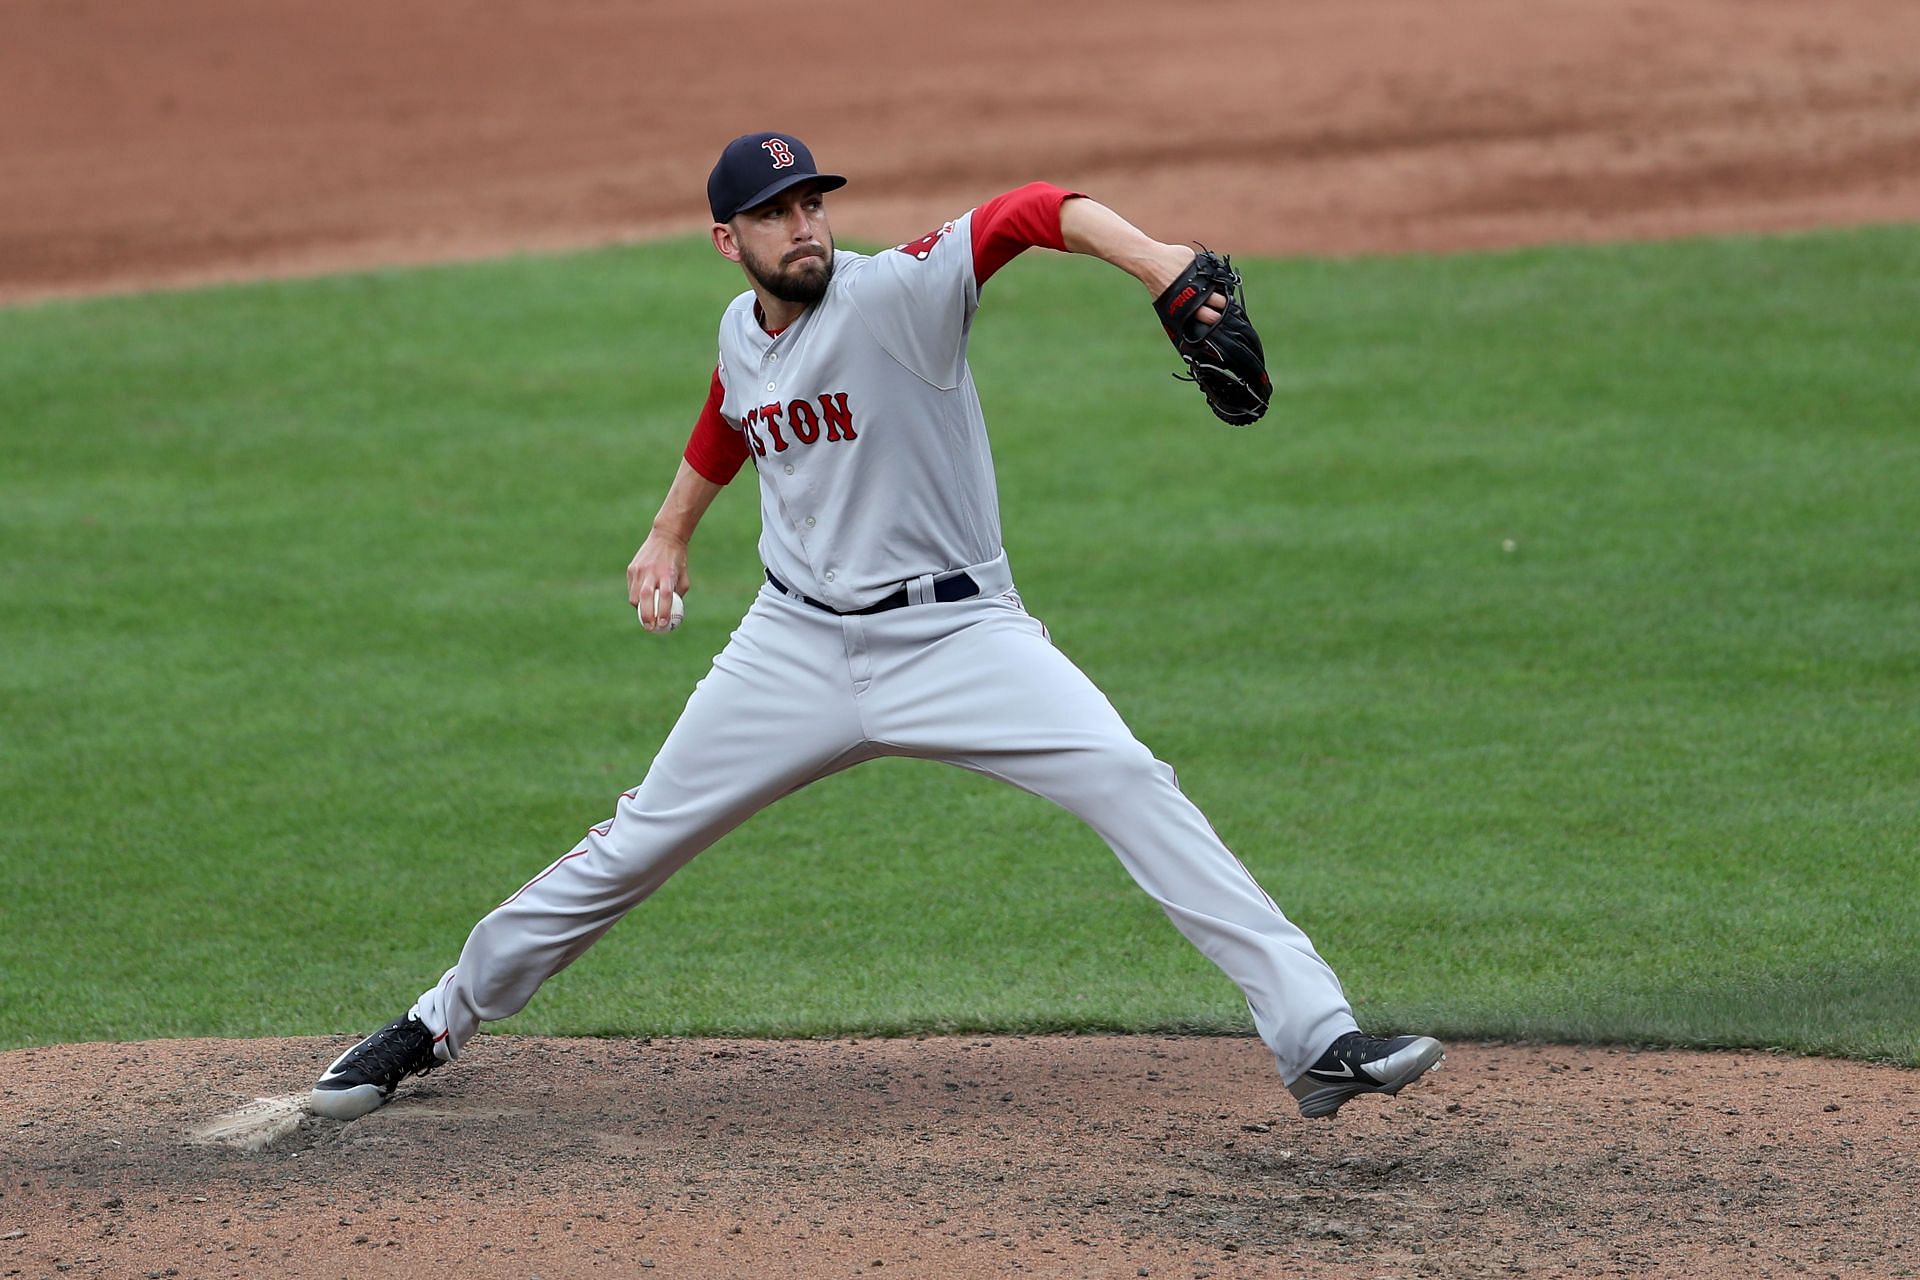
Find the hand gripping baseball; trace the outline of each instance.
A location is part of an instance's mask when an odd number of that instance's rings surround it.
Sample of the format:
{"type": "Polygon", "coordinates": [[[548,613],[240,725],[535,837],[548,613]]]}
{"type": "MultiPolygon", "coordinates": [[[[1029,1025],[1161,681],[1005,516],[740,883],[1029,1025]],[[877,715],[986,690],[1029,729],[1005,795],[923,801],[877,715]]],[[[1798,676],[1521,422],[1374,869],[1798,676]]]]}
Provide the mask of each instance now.
{"type": "Polygon", "coordinates": [[[1198,385],[1214,415],[1232,426],[1253,424],[1265,413],[1271,398],[1271,385],[1265,364],[1263,347],[1240,298],[1241,277],[1231,266],[1229,258],[1201,248],[1192,262],[1155,301],[1154,308],[1170,340],[1188,366],[1189,375],[1175,375],[1198,385]],[[1225,300],[1225,312],[1209,324],[1210,302],[1215,296],[1225,300]]]}
{"type": "Polygon", "coordinates": [[[686,543],[656,531],[651,533],[628,566],[629,604],[636,608],[640,624],[652,633],[664,633],[678,626],[683,616],[682,595],[691,588],[686,568],[686,543]]]}

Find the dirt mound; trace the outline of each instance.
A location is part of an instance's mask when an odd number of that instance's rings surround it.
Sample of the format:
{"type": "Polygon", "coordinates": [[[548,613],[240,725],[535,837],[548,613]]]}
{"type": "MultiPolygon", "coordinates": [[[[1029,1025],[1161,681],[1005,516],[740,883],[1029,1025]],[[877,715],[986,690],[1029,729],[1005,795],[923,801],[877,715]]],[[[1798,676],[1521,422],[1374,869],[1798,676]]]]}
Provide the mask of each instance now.
{"type": "Polygon", "coordinates": [[[840,234],[896,243],[1008,186],[1041,176],[1104,196],[1151,230],[1249,252],[1379,251],[1791,228],[1920,217],[1920,10],[1908,0],[1694,0],[1660,5],[1608,0],[1378,0],[1366,5],[1220,0],[1195,9],[1113,0],[1098,9],[1007,0],[915,7],[878,0],[822,0],[798,12],[661,0],[652,3],[333,0],[327,4],[178,0],[164,5],[15,0],[0,45],[0,299],[492,254],[705,228],[704,176],[722,142],[752,128],[793,128],[853,184],[833,200],[840,234]]]}
{"type": "Polygon", "coordinates": [[[0,1054],[5,1145],[0,1167],[0,1275],[186,1276],[640,1275],[1174,1276],[1600,1274],[1900,1274],[1920,1246],[1920,1100],[1913,1071],[1796,1058],[1456,1045],[1442,1071],[1395,1100],[1356,1099],[1333,1122],[1299,1120],[1257,1041],[1233,1039],[996,1037],[849,1042],[558,1040],[488,1036],[459,1064],[416,1082],[390,1107],[347,1125],[292,1113],[304,1086],[346,1041],[183,1041],[29,1049],[0,1054]],[[292,1120],[260,1150],[208,1128],[237,1111],[292,1120]]]}

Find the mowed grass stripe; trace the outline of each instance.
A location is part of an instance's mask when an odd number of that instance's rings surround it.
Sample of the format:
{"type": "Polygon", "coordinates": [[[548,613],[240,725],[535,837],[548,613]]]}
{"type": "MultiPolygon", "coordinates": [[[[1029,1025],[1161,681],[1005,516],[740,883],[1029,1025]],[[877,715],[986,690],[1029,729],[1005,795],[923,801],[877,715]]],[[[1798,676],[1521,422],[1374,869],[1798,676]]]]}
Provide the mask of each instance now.
{"type": "MultiPolygon", "coordinates": [[[[1342,973],[1366,1025],[1479,1034],[1765,1046],[1920,1061],[1920,549],[1920,230],[1417,259],[1243,263],[1280,387],[1268,422],[1232,433],[1205,416],[1130,282],[1093,264],[1030,254],[990,285],[972,349],[1001,470],[1008,543],[1024,595],[1342,973]]],[[[95,1038],[363,1030],[393,1013],[452,961],[471,921],[568,846],[632,784],[758,583],[756,503],[746,480],[721,498],[696,540],[689,623],[669,639],[644,636],[625,607],[622,571],[670,476],[711,365],[713,321],[738,281],[703,245],[682,242],[559,258],[45,306],[0,313],[0,1046],[95,1038]]],[[[935,765],[887,761],[820,784],[767,811],[695,863],[505,1027],[523,1031],[764,1034],[1248,1028],[1239,994],[1181,941],[1089,832],[1040,801],[935,765]]]]}

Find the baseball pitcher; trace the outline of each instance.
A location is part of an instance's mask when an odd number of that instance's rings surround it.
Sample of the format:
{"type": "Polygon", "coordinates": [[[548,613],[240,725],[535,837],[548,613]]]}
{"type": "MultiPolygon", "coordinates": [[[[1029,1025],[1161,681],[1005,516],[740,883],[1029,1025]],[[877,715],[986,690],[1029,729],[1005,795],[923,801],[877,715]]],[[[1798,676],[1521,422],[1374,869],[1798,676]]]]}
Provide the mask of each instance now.
{"type": "Polygon", "coordinates": [[[710,392],[658,514],[628,569],[629,602],[649,629],[671,629],[689,588],[689,543],[715,495],[750,463],[759,485],[765,582],[636,786],[622,795],[613,814],[476,924],[453,966],[400,1017],[328,1066],[310,1095],[316,1113],[347,1121],[382,1105],[404,1079],[457,1059],[483,1022],[506,1018],[687,862],[756,812],[815,780],[883,755],[941,759],[1049,798],[1091,825],[1182,934],[1235,981],[1303,1116],[1328,1116],[1359,1093],[1395,1094],[1439,1063],[1443,1046],[1428,1036],[1373,1037],[1360,1032],[1337,977],[1180,791],[1172,770],[1137,741],[1114,708],[1023,607],[1002,541],[993,459],[966,352],[984,286],[1020,252],[1034,246],[1098,257],[1136,277],[1215,415],[1237,426],[1259,419],[1271,395],[1263,354],[1227,259],[1152,239],[1096,200],[1040,182],[1003,194],[898,248],[869,256],[836,249],[826,200],[846,179],[817,171],[810,150],[788,132],[758,132],[728,143],[708,180],[714,250],[743,271],[748,286],[721,315],[710,392]]]}

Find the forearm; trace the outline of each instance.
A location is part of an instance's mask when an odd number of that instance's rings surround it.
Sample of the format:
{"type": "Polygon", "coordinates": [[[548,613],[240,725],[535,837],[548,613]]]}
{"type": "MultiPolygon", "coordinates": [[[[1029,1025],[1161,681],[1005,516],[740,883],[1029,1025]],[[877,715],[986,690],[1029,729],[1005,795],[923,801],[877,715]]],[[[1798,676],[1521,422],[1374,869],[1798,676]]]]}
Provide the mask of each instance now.
{"type": "Polygon", "coordinates": [[[641,622],[651,630],[670,630],[666,601],[671,593],[686,594],[692,586],[687,570],[689,540],[701,519],[723,486],[703,477],[684,458],[647,536],[628,566],[629,603],[641,607],[641,622]]]}
{"type": "Polygon", "coordinates": [[[661,506],[652,523],[650,536],[658,536],[678,542],[683,546],[689,542],[699,522],[723,487],[704,477],[683,459],[661,506]]]}
{"type": "Polygon", "coordinates": [[[1060,208],[1061,235],[1067,251],[1087,255],[1106,261],[1134,276],[1157,298],[1194,260],[1194,250],[1186,245],[1168,244],[1152,239],[1112,210],[1089,197],[1067,199],[1060,208]]]}

